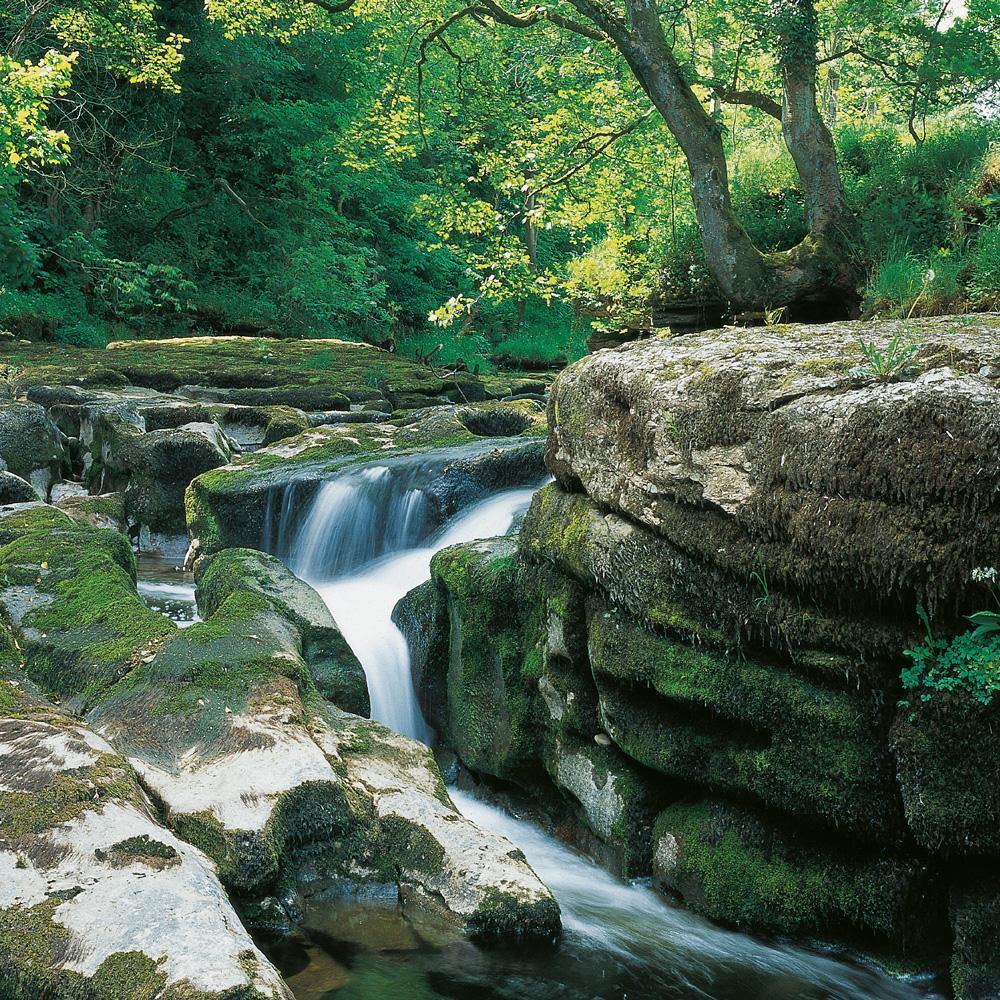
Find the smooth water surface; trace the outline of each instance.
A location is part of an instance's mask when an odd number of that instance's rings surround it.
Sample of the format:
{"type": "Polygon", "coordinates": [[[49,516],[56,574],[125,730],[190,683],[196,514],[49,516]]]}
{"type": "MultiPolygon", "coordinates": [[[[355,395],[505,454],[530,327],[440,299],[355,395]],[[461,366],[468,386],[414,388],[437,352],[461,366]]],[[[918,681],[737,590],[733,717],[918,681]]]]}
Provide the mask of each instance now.
{"type": "Polygon", "coordinates": [[[173,561],[155,554],[143,552],[137,556],[137,589],[144,603],[153,610],[165,614],[181,628],[187,627],[200,619],[195,602],[195,586],[192,574],[175,565],[173,561]]]}

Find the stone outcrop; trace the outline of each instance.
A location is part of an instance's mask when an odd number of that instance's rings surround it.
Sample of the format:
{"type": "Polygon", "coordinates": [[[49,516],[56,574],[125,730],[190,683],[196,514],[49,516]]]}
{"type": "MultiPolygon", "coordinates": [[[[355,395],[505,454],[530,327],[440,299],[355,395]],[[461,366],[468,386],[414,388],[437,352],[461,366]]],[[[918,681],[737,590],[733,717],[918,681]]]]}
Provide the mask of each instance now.
{"type": "Polygon", "coordinates": [[[424,408],[383,423],[323,425],[240,458],[192,480],[186,499],[189,532],[203,554],[227,547],[258,546],[272,548],[277,539],[266,535],[278,527],[284,507],[304,510],[323,480],[374,459],[440,454],[443,472],[425,492],[442,519],[487,490],[537,482],[543,475],[544,413],[536,401],[517,401],[424,408]]]}
{"type": "MultiPolygon", "coordinates": [[[[0,470],[6,471],[30,483],[37,494],[46,499],[51,485],[60,478],[67,460],[64,436],[43,407],[29,402],[11,401],[0,404],[0,470]]],[[[19,502],[12,495],[9,502],[19,502]]]]}
{"type": "Polygon", "coordinates": [[[997,896],[991,873],[999,865],[996,639],[973,635],[965,615],[994,608],[988,573],[1000,560],[1000,326],[994,316],[976,320],[735,330],[648,340],[589,356],[556,377],[550,400],[547,463],[557,482],[537,494],[518,537],[462,545],[435,556],[432,581],[399,604],[395,619],[411,634],[419,691],[428,717],[471,770],[522,786],[585,846],[633,874],[651,874],[664,890],[723,923],[777,933],[827,937],[919,966],[950,966],[955,995],[972,1000],[996,995],[997,896]]]}

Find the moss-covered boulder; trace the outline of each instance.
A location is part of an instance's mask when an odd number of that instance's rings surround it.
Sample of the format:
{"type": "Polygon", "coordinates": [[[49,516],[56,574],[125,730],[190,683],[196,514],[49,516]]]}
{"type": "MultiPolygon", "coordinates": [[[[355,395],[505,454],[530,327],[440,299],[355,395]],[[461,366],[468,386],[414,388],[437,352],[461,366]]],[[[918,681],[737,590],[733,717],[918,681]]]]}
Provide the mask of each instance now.
{"type": "Polygon", "coordinates": [[[254,945],[228,901],[207,857],[154,820],[129,765],[104,738],[27,692],[25,683],[5,669],[0,677],[0,994],[11,1000],[75,1000],[82,997],[122,1000],[201,998],[205,1000],[290,1000],[291,995],[274,968],[254,945]]]}
{"type": "Polygon", "coordinates": [[[348,712],[364,716],[371,714],[367,683],[362,666],[342,635],[326,605],[315,591],[296,577],[278,559],[253,549],[227,549],[199,561],[197,567],[198,605],[204,615],[211,617],[232,594],[242,592],[264,596],[298,630],[301,642],[301,652],[318,692],[323,698],[348,712]]]}
{"type": "Polygon", "coordinates": [[[134,555],[126,538],[116,532],[74,524],[64,512],[45,505],[30,505],[15,516],[0,520],[0,539],[6,542],[0,549],[0,604],[17,637],[26,673],[49,694],[84,708],[177,631],[172,622],[147,608],[136,591],[134,555]]]}
{"type": "Polygon", "coordinates": [[[398,882],[416,904],[435,900],[472,932],[551,937],[558,929],[558,908],[530,868],[506,841],[480,830],[456,813],[428,748],[327,703],[314,677],[309,643],[317,643],[317,672],[325,678],[323,658],[331,655],[330,621],[321,614],[318,596],[270,557],[252,551],[221,552],[199,567],[199,593],[205,620],[177,633],[107,691],[89,714],[89,721],[123,751],[176,834],[202,849],[217,863],[221,880],[232,890],[252,899],[272,893],[277,885],[294,888],[301,868],[333,877],[398,882]],[[506,894],[505,920],[494,909],[497,893],[506,894]]]}
{"type": "Polygon", "coordinates": [[[0,404],[0,467],[29,482],[42,497],[47,497],[51,484],[59,478],[68,457],[65,446],[65,437],[43,408],[35,403],[11,401],[0,404]]]}
{"type": "Polygon", "coordinates": [[[500,538],[451,547],[436,554],[432,562],[432,579],[446,598],[448,642],[447,659],[437,659],[427,672],[423,685],[447,693],[442,715],[430,720],[471,769],[506,779],[528,778],[540,757],[544,709],[538,692],[539,656],[526,657],[522,608],[525,597],[513,538],[500,538]]]}
{"type": "Polygon", "coordinates": [[[812,835],[774,822],[746,808],[715,800],[683,801],[667,807],[656,819],[654,838],[654,876],[659,884],[699,912],[729,925],[780,934],[830,934],[851,940],[879,941],[899,955],[929,961],[947,940],[945,897],[921,860],[896,856],[887,848],[866,849],[812,835]]]}
{"type": "MultiPolygon", "coordinates": [[[[752,573],[758,549],[773,585],[794,587],[802,595],[835,597],[840,603],[912,608],[917,601],[948,603],[960,595],[972,566],[1000,562],[1000,517],[995,502],[1000,473],[982,459],[1000,448],[1000,389],[991,374],[1000,362],[996,319],[962,322],[946,319],[900,323],[769,327],[752,334],[732,327],[691,336],[652,338],[589,356],[561,374],[554,383],[550,405],[549,467],[565,486],[583,489],[600,506],[626,515],[688,551],[707,542],[720,549],[727,533],[744,537],[741,575],[752,573]],[[688,530],[677,508],[708,509],[732,525],[705,538],[688,530]],[[871,359],[894,355],[887,374],[871,359]]],[[[726,544],[726,560],[737,558],[726,544]]]]}
{"type": "Polygon", "coordinates": [[[0,471],[0,505],[33,502],[40,499],[38,492],[31,483],[17,475],[8,471],[0,471]]]}
{"type": "Polygon", "coordinates": [[[270,547],[264,532],[275,530],[290,489],[295,489],[296,504],[304,508],[321,482],[364,462],[421,453],[433,449],[452,449],[441,455],[442,474],[434,484],[434,499],[444,513],[452,514],[463,498],[492,489],[538,481],[545,474],[542,462],[544,419],[540,408],[530,401],[461,406],[442,406],[417,411],[387,423],[321,425],[277,444],[237,458],[230,464],[195,478],[186,495],[188,529],[203,553],[236,546],[270,547]]]}

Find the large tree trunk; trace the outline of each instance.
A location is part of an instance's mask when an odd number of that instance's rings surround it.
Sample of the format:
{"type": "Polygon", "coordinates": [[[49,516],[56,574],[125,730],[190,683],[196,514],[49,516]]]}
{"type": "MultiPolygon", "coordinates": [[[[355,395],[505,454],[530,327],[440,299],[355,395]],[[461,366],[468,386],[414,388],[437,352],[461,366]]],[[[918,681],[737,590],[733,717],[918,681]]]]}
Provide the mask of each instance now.
{"type": "MultiPolygon", "coordinates": [[[[859,273],[850,261],[855,225],[844,199],[832,137],[816,108],[815,45],[810,56],[783,59],[784,89],[782,132],[802,181],[809,234],[796,248],[782,253],[763,253],[754,246],[738,218],[732,204],[724,146],[718,126],[683,77],[652,0],[627,0],[629,24],[616,19],[602,23],[680,146],[690,170],[691,190],[708,266],[723,295],[737,308],[788,307],[790,313],[849,314],[855,311],[859,273]]],[[[790,0],[793,18],[811,17],[811,0],[790,0]]],[[[577,8],[593,17],[593,6],[586,0],[576,0],[577,8]]],[[[789,46],[788,52],[800,53],[804,50],[789,46]]]]}

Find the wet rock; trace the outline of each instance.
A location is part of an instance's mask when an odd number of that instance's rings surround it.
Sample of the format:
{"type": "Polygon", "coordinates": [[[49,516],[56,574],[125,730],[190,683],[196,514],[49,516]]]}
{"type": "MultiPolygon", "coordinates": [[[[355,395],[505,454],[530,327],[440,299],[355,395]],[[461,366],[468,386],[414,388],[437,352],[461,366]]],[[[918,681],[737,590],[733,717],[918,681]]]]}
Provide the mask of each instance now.
{"type": "Polygon", "coordinates": [[[464,820],[451,805],[429,749],[334,707],[322,698],[306,658],[306,637],[329,627],[316,595],[270,557],[248,552],[222,553],[199,568],[199,588],[207,618],[176,634],[103,695],[88,719],[123,751],[177,835],[203,849],[217,863],[223,883],[250,898],[264,896],[278,880],[294,880],[302,867],[325,877],[393,880],[420,906],[435,900],[472,932],[549,937],[558,926],[558,910],[547,890],[509,844],[464,820]]]}
{"type": "Polygon", "coordinates": [[[492,438],[482,438],[468,429],[462,419],[472,407],[441,406],[413,412],[391,423],[323,425],[240,458],[193,480],[186,497],[188,528],[206,553],[227,547],[261,545],[269,513],[287,489],[315,489],[318,483],[366,462],[400,456],[426,454],[432,449],[450,448],[441,476],[427,487],[427,494],[443,518],[490,489],[536,481],[543,476],[542,453],[543,414],[534,404],[489,404],[485,407],[513,410],[530,418],[528,426],[491,447],[492,438]]]}

